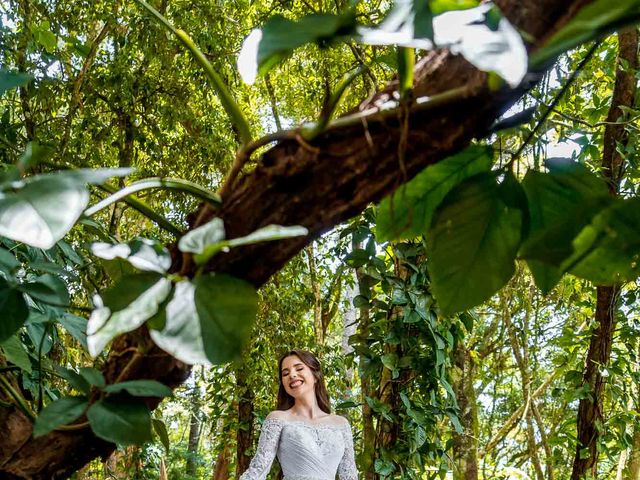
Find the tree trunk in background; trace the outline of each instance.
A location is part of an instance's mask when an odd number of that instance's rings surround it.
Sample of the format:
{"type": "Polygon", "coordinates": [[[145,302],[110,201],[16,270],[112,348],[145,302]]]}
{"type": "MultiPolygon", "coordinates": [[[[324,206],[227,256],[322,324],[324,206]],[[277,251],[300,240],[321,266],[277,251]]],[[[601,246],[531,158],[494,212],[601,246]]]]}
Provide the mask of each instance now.
{"type": "Polygon", "coordinates": [[[197,461],[198,449],[201,431],[201,426],[200,417],[201,413],[200,396],[200,390],[198,385],[197,378],[194,378],[195,384],[190,395],[190,420],[186,465],[185,474],[195,477],[197,469],[197,461]]]}
{"type": "MultiPolygon", "coordinates": [[[[443,106],[432,109],[411,109],[408,116],[409,128],[395,118],[370,118],[365,126],[361,124],[329,129],[315,139],[313,149],[295,139],[277,142],[256,161],[256,168],[238,181],[215,214],[223,220],[229,238],[240,237],[268,224],[301,225],[308,229],[309,236],[274,242],[266,242],[237,248],[226,254],[217,256],[207,265],[207,270],[234,275],[259,287],[311,241],[343,221],[356,215],[372,202],[379,200],[424,169],[467,147],[473,139],[486,137],[489,125],[535,85],[536,75],[519,89],[492,91],[487,86],[487,74],[477,70],[459,55],[442,49],[429,52],[416,64],[414,90],[417,96],[432,96],[461,86],[465,93],[443,106]],[[397,145],[401,137],[407,139],[404,176],[398,173],[397,145]]],[[[96,457],[106,458],[116,446],[98,438],[88,428],[71,432],[55,432],[33,439],[31,426],[28,422],[19,432],[19,448],[0,458],[0,478],[46,480],[65,478],[96,457]]],[[[144,327],[114,340],[103,370],[107,383],[145,378],[158,380],[174,388],[187,380],[190,368],[156,347],[144,327]]],[[[591,0],[495,0],[497,4],[515,27],[527,33],[533,41],[530,50],[534,51],[566,24],[591,0]]],[[[391,82],[382,90],[359,105],[364,109],[392,97],[398,83],[391,82]]],[[[211,218],[213,212],[205,207],[192,215],[192,228],[211,218]]],[[[181,271],[180,259],[176,257],[171,271],[181,271]]],[[[7,417],[0,425],[0,432],[6,431],[6,424],[14,419],[7,417]]],[[[158,405],[159,399],[147,399],[150,409],[158,405]]]]}
{"type": "MultiPolygon", "coordinates": [[[[362,449],[362,473],[365,480],[375,480],[375,475],[373,465],[375,457],[375,430],[373,420],[373,412],[370,406],[366,400],[367,397],[374,397],[374,389],[371,384],[369,375],[360,375],[362,398],[361,397],[362,407],[363,434],[362,449]]],[[[359,308],[358,330],[358,334],[364,337],[368,335],[369,328],[371,321],[369,308],[359,308]]],[[[369,290],[364,280],[365,273],[362,268],[356,268],[357,292],[369,298],[370,294],[369,290]]],[[[359,369],[362,373],[366,368],[367,360],[364,355],[359,355],[359,369]]],[[[361,245],[354,243],[353,249],[360,248],[361,245]]]]}
{"type": "Polygon", "coordinates": [[[320,284],[318,280],[318,276],[313,242],[304,250],[307,256],[310,276],[311,287],[314,297],[314,303],[313,307],[314,317],[314,330],[316,343],[319,345],[324,345],[324,331],[322,317],[322,298],[320,284]]]}
{"type": "MultiPolygon", "coordinates": [[[[579,404],[577,424],[577,444],[571,479],[578,480],[590,475],[596,477],[598,454],[597,446],[601,437],[600,424],[602,426],[604,382],[601,372],[601,367],[607,365],[609,361],[615,325],[616,307],[619,290],[618,286],[596,286],[597,295],[595,319],[598,326],[593,331],[587,355],[582,385],[589,385],[591,393],[590,397],[581,399],[579,404]]],[[[636,93],[636,82],[635,74],[638,68],[638,31],[634,28],[618,33],[619,50],[615,84],[604,136],[602,162],[602,172],[609,185],[610,194],[617,196],[623,171],[624,159],[617,150],[617,144],[627,145],[627,133],[623,124],[614,123],[625,114],[619,107],[633,107],[636,93]]]]}
{"type": "Polygon", "coordinates": [[[251,458],[247,453],[253,444],[254,428],[253,429],[254,395],[253,391],[247,380],[246,364],[242,364],[236,370],[236,386],[237,384],[236,397],[238,400],[238,427],[236,437],[236,479],[248,468],[251,458]]]}
{"type": "Polygon", "coordinates": [[[633,440],[627,460],[627,464],[623,473],[623,480],[640,480],[640,422],[636,421],[634,425],[633,440]]]}
{"type": "Polygon", "coordinates": [[[477,366],[465,344],[461,340],[456,346],[453,353],[455,363],[455,367],[452,372],[452,385],[460,411],[460,422],[465,430],[460,434],[453,432],[453,480],[478,480],[478,444],[479,426],[476,395],[474,382],[477,372],[477,366]]]}
{"type": "Polygon", "coordinates": [[[211,480],[227,480],[230,478],[229,473],[229,468],[231,460],[232,451],[230,442],[225,442],[222,450],[219,454],[215,463],[215,468],[211,480]]]}

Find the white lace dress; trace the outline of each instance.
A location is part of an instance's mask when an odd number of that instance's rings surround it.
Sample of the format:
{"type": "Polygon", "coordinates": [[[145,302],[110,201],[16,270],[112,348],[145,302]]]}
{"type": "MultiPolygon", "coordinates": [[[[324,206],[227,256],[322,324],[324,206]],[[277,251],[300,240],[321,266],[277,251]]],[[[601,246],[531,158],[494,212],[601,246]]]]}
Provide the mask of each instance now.
{"type": "Polygon", "coordinates": [[[263,423],[256,453],[252,460],[248,469],[241,475],[239,480],[265,480],[276,454],[282,469],[285,480],[335,480],[337,471],[340,480],[358,480],[351,429],[349,424],[311,423],[273,418],[267,418],[263,423]]]}

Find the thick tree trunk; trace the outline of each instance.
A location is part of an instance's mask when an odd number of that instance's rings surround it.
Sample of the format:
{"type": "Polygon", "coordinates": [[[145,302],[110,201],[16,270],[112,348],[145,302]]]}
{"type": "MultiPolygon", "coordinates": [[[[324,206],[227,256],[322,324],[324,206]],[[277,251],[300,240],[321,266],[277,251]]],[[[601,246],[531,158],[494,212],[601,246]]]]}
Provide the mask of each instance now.
{"type": "MultiPolygon", "coordinates": [[[[604,382],[600,369],[609,362],[615,324],[616,308],[619,286],[597,286],[596,291],[597,295],[595,319],[597,326],[592,335],[587,356],[582,384],[590,386],[590,396],[580,400],[577,423],[577,444],[571,479],[578,480],[590,475],[595,478],[597,469],[598,455],[598,444],[601,434],[604,382]]],[[[627,133],[623,125],[614,123],[625,114],[620,107],[633,107],[635,98],[637,81],[634,74],[638,68],[638,31],[634,28],[619,33],[619,58],[612,101],[607,119],[603,144],[602,171],[612,195],[617,195],[623,170],[624,159],[617,149],[617,144],[627,144],[627,133]]]]}
{"type": "MultiPolygon", "coordinates": [[[[489,125],[534,84],[529,83],[514,91],[490,92],[486,87],[486,74],[480,72],[463,59],[446,51],[429,52],[415,67],[415,95],[434,95],[462,86],[466,93],[436,108],[411,110],[409,117],[409,131],[403,133],[399,118],[369,118],[365,124],[332,128],[312,142],[313,146],[293,140],[282,141],[265,153],[252,173],[243,178],[224,200],[224,206],[215,214],[223,219],[229,238],[241,236],[267,224],[302,225],[309,229],[308,237],[235,249],[227,254],[217,256],[209,266],[211,270],[230,273],[260,286],[310,241],[342,221],[360,212],[370,203],[379,200],[423,169],[466,147],[472,138],[484,136],[489,125]],[[396,149],[402,134],[407,140],[404,174],[400,173],[396,149]]],[[[0,476],[6,478],[63,479],[94,458],[108,456],[116,446],[95,438],[89,429],[67,432],[56,431],[36,439],[31,438],[31,428],[27,425],[19,433],[19,449],[0,459],[0,476]]],[[[154,346],[144,328],[115,340],[103,371],[108,382],[151,377],[173,387],[185,382],[190,368],[154,346]]],[[[497,0],[498,4],[514,25],[536,39],[533,49],[543,44],[546,39],[570,20],[590,0],[497,0]]],[[[362,106],[366,107],[390,97],[397,85],[393,83],[362,106]]],[[[200,212],[194,216],[201,223],[211,217],[213,212],[200,212]]],[[[157,401],[149,401],[150,407],[155,408],[157,401]]],[[[3,422],[0,431],[6,431],[3,422]]]]}
{"type": "Polygon", "coordinates": [[[479,429],[478,410],[474,382],[477,371],[477,366],[468,349],[464,343],[460,340],[453,352],[455,364],[452,374],[452,385],[460,411],[460,421],[464,429],[462,433],[453,433],[453,480],[478,480],[478,443],[479,429]]]}

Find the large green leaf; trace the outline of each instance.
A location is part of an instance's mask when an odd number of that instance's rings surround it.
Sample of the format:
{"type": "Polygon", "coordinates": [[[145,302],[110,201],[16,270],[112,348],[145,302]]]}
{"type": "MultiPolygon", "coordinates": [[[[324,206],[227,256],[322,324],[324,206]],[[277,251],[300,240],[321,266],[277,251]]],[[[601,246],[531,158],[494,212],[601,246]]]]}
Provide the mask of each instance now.
{"type": "Polygon", "coordinates": [[[610,285],[635,280],[640,274],[640,198],[635,198],[626,200],[620,200],[594,218],[590,225],[586,226],[576,238],[574,242],[575,253],[565,261],[564,268],[568,268],[572,274],[589,280],[599,285],[610,285]]]}
{"type": "Polygon", "coordinates": [[[612,201],[605,182],[580,164],[563,159],[550,159],[547,163],[549,173],[529,171],[525,177],[523,184],[528,200],[530,216],[530,232],[521,249],[521,256],[526,259],[538,260],[554,266],[559,266],[573,251],[572,243],[577,234],[585,227],[598,212],[612,201]]]}
{"type": "Polygon", "coordinates": [[[41,411],[35,422],[33,432],[34,437],[38,437],[48,433],[57,427],[72,422],[81,416],[85,411],[88,405],[87,397],[63,397],[50,404],[41,411]]]}
{"type": "Polygon", "coordinates": [[[563,273],[561,269],[552,265],[540,261],[529,259],[527,263],[533,277],[536,285],[545,296],[549,292],[555,287],[562,277],[563,273]]]}
{"type": "Polygon", "coordinates": [[[433,215],[437,207],[451,189],[465,179],[482,172],[486,172],[490,170],[493,161],[492,148],[484,146],[471,146],[462,152],[426,168],[413,179],[381,202],[376,218],[376,235],[379,241],[397,240],[415,237],[425,234],[430,227],[433,215]]]}
{"type": "Polygon", "coordinates": [[[106,386],[106,381],[102,372],[92,367],[84,367],[79,369],[79,373],[88,383],[97,387],[101,389],[106,386]]]}
{"type": "Polygon", "coordinates": [[[0,343],[0,351],[4,356],[7,361],[17,366],[29,374],[32,370],[31,361],[25,348],[18,335],[14,335],[0,343]]]}
{"type": "Polygon", "coordinates": [[[29,315],[29,311],[22,292],[10,286],[4,278],[0,277],[0,312],[2,312],[2,319],[0,322],[0,342],[3,342],[11,337],[23,326],[29,315]]]}
{"type": "Polygon", "coordinates": [[[602,35],[623,24],[630,18],[636,17],[640,12],[640,5],[637,0],[619,0],[615,2],[608,0],[596,0],[587,4],[577,12],[566,25],[555,33],[542,48],[537,50],[531,57],[531,65],[536,66],[553,59],[563,52],[602,35]]]}
{"type": "Polygon", "coordinates": [[[157,274],[148,273],[133,275],[122,279],[115,288],[105,293],[105,306],[99,306],[92,312],[87,327],[87,341],[89,353],[95,357],[103,350],[107,343],[117,336],[140,327],[147,320],[155,315],[158,311],[159,306],[167,297],[171,291],[171,281],[157,274]],[[117,296],[115,292],[121,292],[123,296],[117,296]]]}
{"type": "Polygon", "coordinates": [[[183,281],[176,284],[173,297],[166,307],[165,324],[163,330],[150,330],[150,335],[153,341],[162,349],[183,362],[190,364],[210,364],[204,349],[200,323],[194,299],[195,291],[194,285],[188,281],[183,281]]]}
{"type": "Polygon", "coordinates": [[[117,393],[125,391],[134,396],[144,396],[165,397],[173,395],[171,389],[165,385],[155,380],[132,380],[106,386],[103,391],[107,393],[117,393]]]}
{"type": "Polygon", "coordinates": [[[148,407],[142,400],[123,397],[114,398],[101,399],[90,407],[87,414],[91,427],[96,436],[108,441],[122,445],[141,444],[152,440],[151,429],[151,418],[148,407]]]}
{"type": "Polygon", "coordinates": [[[23,86],[30,82],[34,77],[31,75],[24,73],[6,70],[0,70],[0,96],[6,91],[18,87],[23,86]]]}
{"type": "Polygon", "coordinates": [[[213,363],[223,363],[234,359],[238,357],[250,336],[253,324],[257,313],[258,297],[256,290],[250,283],[228,275],[218,274],[201,276],[195,279],[195,302],[200,322],[203,344],[208,359],[213,363]]]}
{"type": "Polygon", "coordinates": [[[112,176],[128,174],[129,169],[100,169],[98,170],[88,170],[66,171],[35,176],[23,181],[13,182],[10,190],[0,192],[0,235],[40,248],[49,249],[68,232],[81,215],[89,200],[89,194],[85,187],[85,183],[102,183],[112,176]]]}
{"type": "Polygon", "coordinates": [[[47,304],[59,306],[68,306],[70,299],[66,284],[59,277],[49,274],[45,274],[38,277],[32,282],[21,284],[20,289],[36,300],[39,300],[47,304]]]}
{"type": "Polygon", "coordinates": [[[342,35],[353,33],[355,26],[355,19],[352,13],[344,15],[320,14],[312,14],[295,21],[290,20],[278,15],[270,18],[261,29],[253,30],[245,40],[240,54],[238,58],[238,69],[244,81],[250,84],[254,82],[258,74],[263,74],[288,56],[296,49],[306,44],[312,43],[325,44],[342,35]]]}
{"type": "Polygon", "coordinates": [[[481,174],[471,178],[455,188],[449,193],[435,215],[433,225],[428,235],[428,255],[433,291],[441,310],[447,315],[462,311],[479,304],[488,299],[510,279],[515,269],[515,258],[521,235],[521,211],[507,206],[503,199],[503,193],[493,174],[481,174]]]}

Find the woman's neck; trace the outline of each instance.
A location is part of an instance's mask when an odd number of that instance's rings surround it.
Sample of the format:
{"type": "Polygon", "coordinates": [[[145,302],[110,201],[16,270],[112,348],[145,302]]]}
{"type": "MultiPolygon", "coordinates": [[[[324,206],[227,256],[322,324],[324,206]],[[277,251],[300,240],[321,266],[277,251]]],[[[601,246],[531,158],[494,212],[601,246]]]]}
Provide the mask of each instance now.
{"type": "Polygon", "coordinates": [[[290,413],[295,416],[306,419],[311,420],[321,417],[326,416],[326,413],[321,410],[318,405],[317,400],[315,394],[311,397],[296,398],[295,401],[294,406],[290,409],[290,413]]]}

